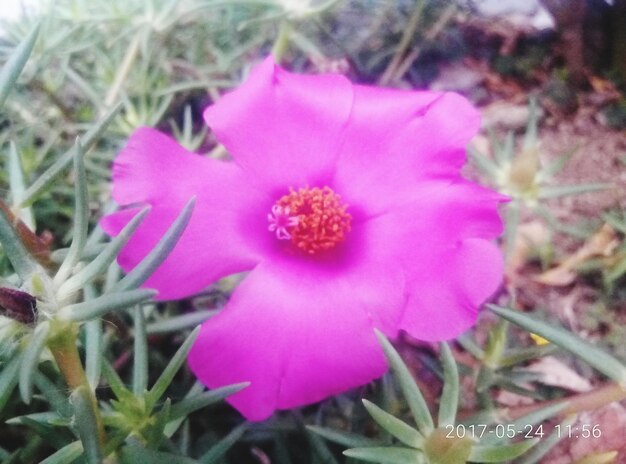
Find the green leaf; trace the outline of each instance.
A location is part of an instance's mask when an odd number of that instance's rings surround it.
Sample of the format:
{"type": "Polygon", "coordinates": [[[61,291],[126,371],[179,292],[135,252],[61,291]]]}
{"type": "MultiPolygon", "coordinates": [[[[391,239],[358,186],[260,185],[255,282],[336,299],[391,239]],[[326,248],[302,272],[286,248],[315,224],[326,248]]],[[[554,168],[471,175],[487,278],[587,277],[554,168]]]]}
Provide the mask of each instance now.
{"type": "Polygon", "coordinates": [[[566,408],[570,404],[566,401],[564,401],[559,403],[547,406],[539,409],[510,422],[508,423],[514,426],[516,431],[522,433],[527,425],[535,425],[556,416],[566,408]]]}
{"type": "Polygon", "coordinates": [[[611,268],[609,272],[607,272],[605,277],[607,282],[613,284],[617,280],[623,275],[626,274],[626,257],[625,257],[611,268]]]}
{"type": "MultiPolygon", "coordinates": [[[[44,173],[40,175],[37,179],[25,192],[21,202],[22,207],[28,206],[33,203],[38,196],[50,185],[52,184],[57,177],[71,162],[73,158],[75,148],[72,148],[59,157],[44,173]]],[[[121,109],[122,105],[118,104],[100,121],[82,137],[82,147],[86,152],[96,142],[113,120],[119,110],[121,109]]]]}
{"type": "MultiPolygon", "coordinates": [[[[112,431],[107,434],[107,442],[104,448],[104,455],[108,456],[112,453],[116,452],[122,445],[129,436],[129,430],[118,430],[116,431],[112,431]]],[[[109,462],[105,460],[105,464],[109,462]]]]}
{"type": "MultiPolygon", "coordinates": [[[[513,131],[509,131],[506,136],[504,144],[500,153],[500,157],[498,157],[499,162],[504,163],[509,163],[513,160],[515,153],[515,139],[513,131]]],[[[498,154],[496,151],[496,157],[498,154]]]]}
{"type": "Polygon", "coordinates": [[[121,379],[117,373],[114,369],[110,364],[106,358],[102,358],[102,373],[112,390],[116,397],[121,401],[129,400],[134,398],[134,396],[130,390],[126,387],[121,379]]]}
{"type": "Polygon", "coordinates": [[[312,432],[317,434],[330,441],[349,448],[369,447],[380,446],[381,442],[377,440],[370,439],[360,434],[317,426],[310,425],[305,427],[312,432]]]}
{"type": "Polygon", "coordinates": [[[511,350],[505,353],[501,358],[499,363],[500,367],[511,367],[524,362],[542,357],[554,353],[557,349],[554,345],[548,344],[546,345],[538,345],[511,350]]]}
{"type": "Polygon", "coordinates": [[[488,463],[501,462],[509,462],[525,453],[540,441],[537,439],[530,439],[517,443],[505,445],[486,446],[476,445],[472,447],[469,459],[470,462],[488,463]]]}
{"type": "Polygon", "coordinates": [[[472,355],[479,360],[484,360],[484,352],[481,347],[478,346],[469,332],[460,335],[456,340],[464,349],[472,355]]]}
{"type": "Polygon", "coordinates": [[[40,464],[69,464],[73,462],[80,457],[83,453],[83,446],[80,441],[76,441],[69,444],[59,450],[47,458],[43,460],[40,464]]]}
{"type": "Polygon", "coordinates": [[[170,419],[171,399],[167,398],[158,413],[152,415],[152,422],[149,426],[145,428],[143,434],[146,440],[147,447],[151,449],[159,449],[162,442],[165,437],[164,432],[166,426],[170,419]]]}
{"type": "MultiPolygon", "coordinates": [[[[164,434],[169,438],[173,436],[181,425],[186,421],[187,417],[186,416],[183,416],[172,419],[165,428],[164,434]]],[[[197,396],[202,395],[202,393],[206,391],[204,386],[200,382],[196,381],[190,389],[183,399],[179,404],[191,399],[197,396]]]]}
{"type": "Polygon", "coordinates": [[[76,138],[73,155],[75,179],[75,194],[74,223],[72,233],[72,241],[66,256],[54,278],[54,285],[59,286],[70,275],[74,267],[80,259],[86,242],[88,229],[89,213],[87,182],[83,159],[85,153],[82,146],[79,138],[76,138]]]}
{"type": "Polygon", "coordinates": [[[40,29],[39,23],[20,44],[14,50],[0,72],[0,108],[2,108],[7,97],[32,52],[35,43],[40,29]]]}
{"type": "Polygon", "coordinates": [[[222,310],[218,309],[216,310],[197,310],[190,313],[172,317],[148,324],[146,330],[148,334],[176,332],[194,327],[202,323],[217,314],[222,310]]]}
{"type": "Polygon", "coordinates": [[[537,101],[536,98],[531,98],[529,104],[529,117],[524,139],[523,144],[523,151],[534,149],[537,145],[538,133],[538,122],[539,118],[537,101]]]}
{"type": "Polygon", "coordinates": [[[157,244],[140,263],[136,266],[122,279],[118,283],[114,285],[112,291],[122,291],[138,287],[147,280],[166,258],[173,249],[184,231],[191,217],[196,200],[194,196],[186,204],[179,215],[165,233],[157,244]]]}
{"type": "Polygon", "coordinates": [[[505,261],[509,262],[512,253],[514,249],[515,240],[520,219],[521,205],[520,201],[515,199],[505,207],[505,229],[504,233],[505,253],[505,261]]]}
{"type": "MultiPolygon", "coordinates": [[[[11,142],[8,154],[8,164],[7,168],[9,180],[12,202],[16,210],[19,210],[19,204],[24,194],[25,188],[25,182],[23,169],[21,159],[16,146],[15,143],[11,142]]],[[[35,230],[35,223],[31,208],[26,208],[17,212],[17,215],[31,230],[35,230]]]]}
{"type": "MultiPolygon", "coordinates": [[[[567,434],[561,434],[557,433],[555,428],[550,435],[543,439],[520,459],[518,460],[518,464],[536,464],[567,434]]],[[[563,429],[569,425],[571,425],[576,422],[577,416],[573,415],[565,419],[561,424],[561,429],[563,429]]]]}
{"type": "Polygon", "coordinates": [[[34,378],[34,383],[40,392],[44,395],[48,402],[61,417],[69,417],[71,414],[71,409],[65,391],[63,391],[53,383],[42,373],[38,372],[34,378]]]}
{"type": "Polygon", "coordinates": [[[203,392],[199,394],[184,399],[171,407],[170,416],[170,420],[173,420],[185,417],[191,413],[198,410],[218,402],[236,393],[249,386],[249,382],[236,384],[222,387],[203,392]]]}
{"type": "Polygon", "coordinates": [[[4,253],[11,263],[15,271],[23,281],[27,281],[38,266],[32,256],[27,250],[10,221],[0,207],[0,240],[4,253]]]}
{"type": "Polygon", "coordinates": [[[406,445],[415,448],[421,448],[425,439],[418,431],[411,427],[403,421],[390,414],[364,398],[362,401],[365,407],[374,420],[386,431],[406,445]]]}
{"type": "Polygon", "coordinates": [[[344,451],[343,454],[346,456],[369,462],[385,464],[416,464],[424,462],[424,455],[419,451],[410,448],[390,447],[376,447],[374,448],[355,448],[344,451]]]}
{"type": "Polygon", "coordinates": [[[86,322],[84,326],[85,332],[85,370],[87,379],[90,386],[94,392],[100,381],[100,377],[102,368],[103,348],[103,340],[102,321],[99,319],[94,319],[86,322]]]}
{"type": "Polygon", "coordinates": [[[13,391],[15,387],[18,383],[20,366],[21,364],[21,357],[18,355],[12,358],[11,360],[4,364],[2,372],[0,374],[0,411],[2,411],[13,391]]]}
{"type": "Polygon", "coordinates": [[[24,420],[26,419],[42,423],[65,427],[69,426],[70,422],[69,418],[61,416],[56,412],[48,411],[50,412],[43,412],[27,414],[28,415],[17,416],[7,420],[6,423],[9,424],[25,424],[24,420]]]}
{"type": "Polygon", "coordinates": [[[517,311],[493,305],[487,305],[489,309],[498,315],[508,320],[530,332],[538,335],[546,339],[552,343],[572,353],[608,377],[618,382],[622,385],[626,385],[626,367],[619,361],[607,353],[601,350],[594,345],[580,338],[572,333],[561,328],[551,326],[543,322],[517,311]]]}
{"type": "Polygon", "coordinates": [[[134,358],[133,367],[133,393],[137,396],[141,395],[147,390],[148,374],[148,348],[145,317],[143,308],[140,306],[133,309],[134,328],[133,332],[134,340],[134,347],[133,354],[134,358]]]}
{"type": "Polygon", "coordinates": [[[541,170],[539,179],[542,180],[547,179],[553,176],[558,173],[562,169],[572,156],[580,147],[576,147],[560,155],[541,170]]]}
{"type": "MultiPolygon", "coordinates": [[[[83,252],[82,259],[90,262],[98,256],[106,247],[107,243],[96,243],[98,242],[90,243],[89,238],[83,252]]],[[[63,262],[69,252],[69,248],[58,248],[50,253],[50,259],[55,263],[59,264],[63,262]]],[[[82,269],[79,271],[82,272],[82,269]]]]}
{"type": "Polygon", "coordinates": [[[505,319],[501,319],[488,331],[488,338],[485,349],[484,364],[488,367],[495,370],[500,367],[500,361],[506,349],[509,323],[505,319]]]}
{"type": "Polygon", "coordinates": [[[477,150],[470,146],[468,149],[472,162],[476,165],[478,169],[490,179],[497,179],[499,167],[490,159],[486,156],[481,153],[477,150]]]}
{"type": "Polygon", "coordinates": [[[195,460],[178,455],[170,453],[156,451],[145,448],[135,440],[129,440],[128,445],[122,448],[121,457],[121,464],[128,464],[147,463],[154,464],[198,464],[195,460]]]}
{"type": "Polygon", "coordinates": [[[247,424],[243,423],[235,428],[227,435],[219,441],[207,452],[198,459],[198,462],[202,464],[221,464],[223,457],[226,453],[244,434],[247,428],[247,424]]]}
{"type": "Polygon", "coordinates": [[[201,327],[198,327],[192,331],[185,341],[171,359],[166,367],[149,392],[145,396],[148,410],[152,409],[156,403],[162,396],[173,380],[176,374],[186,359],[187,355],[199,333],[201,327]]]}
{"type": "Polygon", "coordinates": [[[321,463],[328,464],[339,464],[325,442],[317,435],[311,432],[307,431],[306,435],[308,439],[312,452],[312,458],[317,457],[321,463]]]}
{"type": "Polygon", "coordinates": [[[71,277],[60,286],[58,293],[59,299],[63,299],[81,289],[106,270],[115,259],[121,250],[125,245],[150,211],[150,207],[146,207],[133,217],[117,236],[111,240],[97,256],[75,275],[71,277]]]}
{"type": "Polygon", "coordinates": [[[564,196],[575,195],[591,192],[602,190],[612,189],[616,186],[608,183],[592,183],[588,184],[565,185],[547,186],[541,186],[539,193],[539,199],[547,199],[560,197],[564,196]]]}
{"type": "Polygon", "coordinates": [[[156,290],[148,289],[135,289],[118,293],[106,293],[95,299],[67,306],[61,309],[58,313],[59,319],[78,322],[85,321],[100,317],[106,313],[111,311],[125,309],[150,299],[158,293],[156,290]]]}
{"type": "Polygon", "coordinates": [[[459,399],[459,391],[460,387],[458,369],[457,365],[450,348],[447,343],[443,342],[440,344],[441,356],[441,363],[443,368],[444,378],[443,388],[440,400],[438,420],[438,425],[441,429],[447,425],[455,425],[459,399]]]}
{"type": "Polygon", "coordinates": [[[26,404],[29,404],[32,397],[33,388],[32,390],[34,376],[37,372],[41,354],[45,346],[49,330],[49,323],[46,321],[37,326],[33,332],[32,338],[25,350],[23,356],[19,374],[19,385],[21,397],[26,404]]]}
{"type": "Polygon", "coordinates": [[[96,406],[93,402],[89,388],[85,386],[79,386],[70,396],[70,403],[74,406],[76,428],[84,449],[87,463],[92,464],[99,464],[102,460],[102,451],[100,447],[100,441],[97,420],[94,410],[96,406]]]}
{"type": "Polygon", "coordinates": [[[46,443],[58,449],[62,448],[67,443],[67,439],[65,435],[59,431],[59,428],[46,423],[37,421],[26,416],[22,416],[19,423],[27,427],[45,440],[46,443]]]}
{"type": "Polygon", "coordinates": [[[626,236],[626,210],[622,213],[614,212],[609,212],[602,215],[603,220],[606,222],[614,229],[615,229],[626,236]]]}
{"type": "Polygon", "coordinates": [[[434,424],[425,400],[408,369],[395,349],[383,334],[379,331],[375,329],[376,335],[381,345],[393,372],[397,380],[418,427],[423,436],[428,436],[434,428],[434,424]]]}

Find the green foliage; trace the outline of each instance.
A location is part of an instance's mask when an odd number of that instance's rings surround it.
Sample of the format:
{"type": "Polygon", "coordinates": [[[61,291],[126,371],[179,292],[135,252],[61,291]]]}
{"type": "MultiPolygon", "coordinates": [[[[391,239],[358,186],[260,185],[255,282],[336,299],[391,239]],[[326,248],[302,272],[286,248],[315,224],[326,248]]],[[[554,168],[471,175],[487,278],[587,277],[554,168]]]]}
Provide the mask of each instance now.
{"type": "MultiPolygon", "coordinates": [[[[21,161],[16,146],[12,145],[10,155],[10,187],[15,207],[19,210],[22,205],[29,205],[57,178],[69,160],[74,160],[74,206],[71,244],[58,269],[52,272],[38,264],[28,245],[32,239],[26,225],[16,227],[8,209],[0,211],[0,242],[19,279],[22,294],[32,293],[37,300],[33,327],[24,327],[25,336],[17,330],[5,333],[8,341],[23,337],[7,355],[0,378],[4,406],[17,383],[25,404],[32,402],[34,383],[57,405],[62,403],[51,388],[50,382],[38,372],[41,358],[46,348],[50,351],[71,390],[68,407],[59,410],[71,414],[71,422],[55,413],[40,413],[12,418],[9,422],[27,425],[58,449],[42,462],[70,462],[82,456],[87,463],[99,463],[108,455],[120,449],[122,458],[140,455],[144,446],[157,450],[189,414],[224,398],[245,386],[226,387],[204,394],[200,391],[171,407],[171,400],[167,399],[155,411],[155,407],[170,385],[185,359],[197,332],[193,332],[173,357],[151,389],[147,391],[148,369],[146,324],[141,307],[135,310],[135,372],[132,392],[126,388],[117,375],[102,358],[102,328],[98,319],[109,312],[123,310],[148,300],[156,294],[153,290],[137,288],[168,255],[185,229],[194,205],[192,198],[161,240],[135,270],[119,281],[110,283],[101,295],[95,295],[92,287],[84,287],[110,269],[113,260],[148,212],[143,210],[110,245],[105,245],[89,264],[83,267],[89,227],[88,184],[84,161],[85,149],[78,138],[75,145],[47,169],[29,188],[25,187],[21,161]],[[102,409],[94,394],[103,364],[118,398],[102,409]],[[77,324],[87,322],[87,375],[76,350],[77,324]],[[79,441],[67,440],[49,425],[69,427],[79,441]],[[82,288],[82,301],[75,302],[82,288]],[[145,445],[136,445],[137,438],[145,445]]],[[[37,28],[15,52],[0,75],[3,102],[32,49],[37,32],[37,28]]],[[[101,136],[115,116],[114,110],[85,135],[86,145],[91,145],[101,136]]],[[[160,452],[147,450],[148,454],[156,459],[160,452]]]]}
{"type": "Polygon", "coordinates": [[[581,339],[572,333],[561,328],[550,326],[541,321],[520,312],[500,307],[490,304],[489,309],[499,315],[531,332],[539,335],[554,344],[574,354],[608,377],[613,379],[621,385],[626,385],[626,366],[621,362],[602,350],[592,344],[581,339]]]}
{"type": "MultiPolygon", "coordinates": [[[[376,332],[388,361],[411,410],[413,418],[418,428],[416,429],[370,402],[364,399],[365,407],[376,423],[398,441],[403,446],[371,446],[348,449],[343,454],[364,461],[385,464],[405,463],[410,462],[429,464],[463,464],[467,462],[508,462],[520,456],[536,445],[538,440],[529,440],[518,443],[509,442],[506,438],[516,438],[521,424],[509,424],[508,429],[512,435],[502,435],[497,443],[487,443],[493,435],[481,433],[466,436],[466,426],[456,427],[457,404],[459,395],[459,379],[457,366],[449,347],[445,343],[441,345],[441,352],[444,383],[440,406],[439,423],[435,429],[421,391],[413,379],[408,368],[392,345],[381,333],[376,332]]],[[[312,430],[332,440],[347,443],[351,441],[341,439],[342,434],[316,428],[312,430]]],[[[559,410],[550,410],[551,415],[559,410]]]]}

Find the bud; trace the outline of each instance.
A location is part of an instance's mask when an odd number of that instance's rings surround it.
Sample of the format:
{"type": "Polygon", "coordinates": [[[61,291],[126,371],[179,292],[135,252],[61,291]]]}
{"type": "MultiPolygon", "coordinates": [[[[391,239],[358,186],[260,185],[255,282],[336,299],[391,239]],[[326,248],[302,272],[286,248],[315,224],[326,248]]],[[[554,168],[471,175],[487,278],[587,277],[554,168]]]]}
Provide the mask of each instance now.
{"type": "Polygon", "coordinates": [[[522,153],[515,158],[512,164],[509,176],[510,187],[511,187],[522,193],[532,194],[537,184],[537,175],[540,168],[538,147],[533,147],[524,150],[522,153]]]}
{"type": "Polygon", "coordinates": [[[34,322],[37,313],[36,300],[33,296],[28,293],[14,289],[4,287],[0,287],[0,315],[5,316],[26,324],[30,324],[34,322]]]}
{"type": "Polygon", "coordinates": [[[440,428],[434,431],[426,440],[424,446],[424,450],[430,463],[435,464],[465,464],[469,458],[472,449],[473,443],[472,439],[467,437],[449,437],[449,432],[440,428]]]}

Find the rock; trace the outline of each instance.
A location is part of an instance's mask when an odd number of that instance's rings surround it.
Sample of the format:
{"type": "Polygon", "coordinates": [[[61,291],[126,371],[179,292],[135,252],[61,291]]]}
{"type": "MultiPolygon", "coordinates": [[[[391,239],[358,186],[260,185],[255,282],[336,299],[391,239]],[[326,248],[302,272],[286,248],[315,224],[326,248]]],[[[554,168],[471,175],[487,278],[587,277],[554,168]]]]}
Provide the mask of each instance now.
{"type": "Polygon", "coordinates": [[[438,91],[452,91],[465,92],[473,90],[481,84],[484,80],[484,73],[470,67],[462,63],[454,63],[440,69],[439,77],[430,84],[430,89],[438,91]]]}

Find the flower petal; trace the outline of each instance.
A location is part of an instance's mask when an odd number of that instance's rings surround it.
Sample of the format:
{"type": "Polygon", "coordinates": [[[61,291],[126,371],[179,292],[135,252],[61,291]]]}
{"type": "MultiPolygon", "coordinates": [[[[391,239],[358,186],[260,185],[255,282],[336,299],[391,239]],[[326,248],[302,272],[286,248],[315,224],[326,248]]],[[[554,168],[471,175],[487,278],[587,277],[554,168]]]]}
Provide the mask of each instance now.
{"type": "MultiPolygon", "coordinates": [[[[187,201],[193,196],[197,197],[195,209],[186,230],[170,255],[143,286],[159,290],[159,299],[166,300],[184,297],[196,293],[219,278],[232,273],[250,269],[258,263],[268,242],[267,225],[264,212],[270,209],[272,200],[253,188],[242,171],[235,164],[216,161],[188,152],[168,137],[151,128],[141,128],[134,133],[115,161],[113,171],[113,197],[121,205],[134,207],[138,204],[151,204],[152,210],[120,254],[117,261],[126,272],[141,261],[160,239],[187,201]]],[[[129,211],[124,210],[105,217],[100,223],[110,235],[116,235],[136,212],[135,207],[129,211]]]]}
{"type": "Polygon", "coordinates": [[[435,265],[423,270],[422,278],[415,282],[414,290],[410,296],[404,316],[399,327],[420,340],[437,341],[455,338],[475,324],[478,314],[478,309],[498,288],[502,282],[503,270],[502,253],[496,245],[481,239],[465,239],[440,256],[441,260],[435,265]]]}
{"type": "Polygon", "coordinates": [[[441,340],[453,338],[475,323],[479,306],[496,291],[502,280],[502,253],[490,241],[502,232],[502,222],[497,211],[497,205],[505,199],[498,194],[462,179],[454,183],[438,181],[420,183],[415,189],[416,196],[414,202],[398,207],[367,222],[374,246],[387,253],[387,262],[394,263],[405,272],[409,299],[398,327],[423,340],[441,340]]]}
{"type": "Polygon", "coordinates": [[[348,203],[362,205],[371,216],[387,210],[393,205],[406,202],[406,197],[414,188],[416,182],[441,178],[456,178],[466,159],[465,146],[477,132],[480,123],[479,112],[464,98],[454,93],[418,92],[353,86],[355,93],[353,110],[347,126],[334,180],[334,185],[348,203]]]}
{"type": "Polygon", "coordinates": [[[217,316],[206,322],[189,356],[190,367],[202,383],[211,388],[249,380],[252,385],[228,399],[248,420],[265,420],[276,410],[305,405],[368,382],[385,373],[386,363],[373,331],[374,327],[387,328],[388,322],[379,320],[378,314],[399,314],[405,302],[403,283],[394,270],[365,265],[339,270],[332,266],[314,266],[309,262],[295,259],[278,263],[263,263],[250,274],[237,289],[227,307],[217,316]]]}
{"type": "Polygon", "coordinates": [[[254,68],[246,82],[211,106],[204,113],[205,120],[239,165],[258,182],[281,195],[290,187],[325,185],[332,175],[343,129],[349,117],[352,104],[352,84],[342,75],[320,75],[314,76],[290,73],[278,67],[270,57],[254,68]]]}

